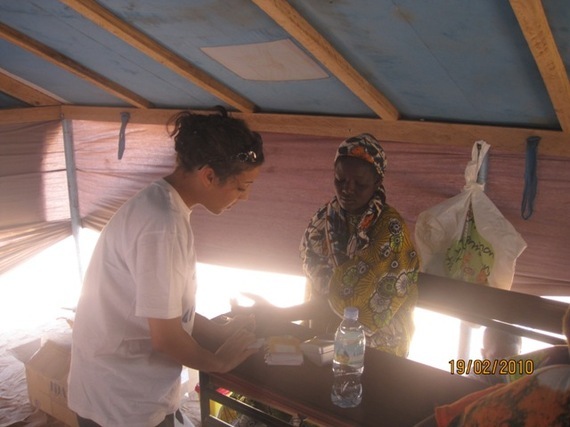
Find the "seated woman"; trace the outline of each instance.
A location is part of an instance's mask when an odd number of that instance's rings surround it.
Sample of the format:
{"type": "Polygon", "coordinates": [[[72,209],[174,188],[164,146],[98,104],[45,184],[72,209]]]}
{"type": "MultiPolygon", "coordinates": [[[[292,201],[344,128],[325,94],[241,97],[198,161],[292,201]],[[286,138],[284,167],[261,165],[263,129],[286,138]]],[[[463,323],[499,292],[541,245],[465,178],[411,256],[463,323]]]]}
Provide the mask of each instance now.
{"type": "MultiPolygon", "coordinates": [[[[495,327],[486,327],[483,334],[483,346],[481,349],[481,357],[490,361],[512,359],[520,354],[522,343],[522,337],[495,327]]],[[[470,377],[491,385],[499,383],[503,383],[508,381],[508,375],[503,375],[498,372],[494,375],[478,375],[473,372],[469,374],[470,377]]]]}
{"type": "MultiPolygon", "coordinates": [[[[497,426],[502,425],[526,427],[537,426],[561,427],[570,425],[570,364],[551,364],[545,363],[531,374],[506,384],[498,384],[466,396],[459,400],[450,404],[437,407],[433,415],[419,423],[414,427],[444,427],[497,426]]],[[[568,344],[565,349],[566,357],[570,352],[570,305],[563,318],[562,329],[568,344]]],[[[558,353],[561,346],[556,346],[558,353]]],[[[525,355],[519,355],[522,360],[525,355]]]]}
{"type": "MultiPolygon", "coordinates": [[[[305,231],[300,247],[303,268],[310,286],[310,298],[308,302],[293,307],[277,308],[254,296],[255,305],[253,309],[258,326],[276,321],[311,320],[310,324],[318,334],[333,333],[341,321],[345,307],[354,306],[359,309],[359,319],[365,328],[368,346],[400,356],[407,356],[414,329],[412,314],[417,300],[417,285],[419,266],[418,256],[403,218],[387,201],[386,192],[383,183],[386,165],[386,155],[378,141],[371,135],[366,133],[346,139],[338,147],[334,161],[334,179],[335,197],[316,212],[305,231]]],[[[242,312],[244,308],[234,307],[234,311],[242,312]]]]}
{"type": "MultiPolygon", "coordinates": [[[[489,327],[485,329],[483,337],[483,347],[481,350],[481,355],[483,359],[504,361],[509,360],[520,361],[517,366],[523,366],[523,364],[530,368],[537,370],[543,367],[559,364],[570,364],[570,356],[567,345],[555,345],[527,353],[520,354],[522,343],[522,337],[493,327],[489,327]]],[[[497,371],[494,375],[477,375],[473,372],[469,375],[470,377],[484,382],[490,385],[515,381],[528,374],[524,370],[520,371],[517,371],[502,375],[497,371]]]]}

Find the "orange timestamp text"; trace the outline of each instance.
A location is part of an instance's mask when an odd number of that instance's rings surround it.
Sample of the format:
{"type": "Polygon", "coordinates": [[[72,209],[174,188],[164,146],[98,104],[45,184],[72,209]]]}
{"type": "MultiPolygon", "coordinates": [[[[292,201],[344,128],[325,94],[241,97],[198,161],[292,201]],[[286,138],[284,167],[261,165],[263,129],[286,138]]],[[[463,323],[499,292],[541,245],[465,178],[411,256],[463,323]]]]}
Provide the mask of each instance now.
{"type": "Polygon", "coordinates": [[[534,360],[530,359],[466,359],[453,359],[449,361],[451,374],[466,375],[472,374],[479,375],[531,375],[534,371],[534,360]]]}

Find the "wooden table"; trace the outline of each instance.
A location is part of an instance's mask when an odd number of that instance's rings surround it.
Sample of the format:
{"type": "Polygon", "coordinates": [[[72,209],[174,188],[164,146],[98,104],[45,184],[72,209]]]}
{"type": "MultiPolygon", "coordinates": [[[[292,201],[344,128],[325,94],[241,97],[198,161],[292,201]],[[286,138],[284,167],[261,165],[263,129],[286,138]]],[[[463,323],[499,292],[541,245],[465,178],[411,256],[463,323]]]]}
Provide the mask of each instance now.
{"type": "MultiPolygon", "coordinates": [[[[289,413],[298,414],[319,425],[332,427],[361,426],[395,426],[402,427],[411,426],[432,414],[435,406],[452,402],[465,395],[487,387],[483,383],[383,352],[367,349],[365,356],[365,369],[362,377],[363,391],[363,401],[357,408],[343,409],[332,404],[330,398],[332,376],[331,365],[320,367],[305,359],[303,366],[267,366],[263,359],[263,351],[253,356],[233,371],[225,374],[200,373],[200,396],[203,426],[216,426],[225,425],[210,414],[210,399],[247,413],[273,427],[289,425],[272,418],[250,407],[242,407],[241,403],[216,392],[217,387],[231,390],[289,413]]],[[[312,337],[310,329],[289,323],[279,332],[294,334],[303,340],[312,337]]]]}

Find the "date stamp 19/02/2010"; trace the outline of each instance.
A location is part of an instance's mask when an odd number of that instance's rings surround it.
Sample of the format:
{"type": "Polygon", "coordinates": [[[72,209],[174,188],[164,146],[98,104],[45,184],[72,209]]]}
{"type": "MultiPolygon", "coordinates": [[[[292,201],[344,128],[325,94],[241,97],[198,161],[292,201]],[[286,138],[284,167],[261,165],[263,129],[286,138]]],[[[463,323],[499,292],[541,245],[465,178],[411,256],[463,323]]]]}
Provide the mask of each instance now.
{"type": "Polygon", "coordinates": [[[530,359],[466,359],[453,359],[449,361],[451,374],[466,375],[474,374],[475,375],[531,375],[534,371],[534,360],[530,359]]]}

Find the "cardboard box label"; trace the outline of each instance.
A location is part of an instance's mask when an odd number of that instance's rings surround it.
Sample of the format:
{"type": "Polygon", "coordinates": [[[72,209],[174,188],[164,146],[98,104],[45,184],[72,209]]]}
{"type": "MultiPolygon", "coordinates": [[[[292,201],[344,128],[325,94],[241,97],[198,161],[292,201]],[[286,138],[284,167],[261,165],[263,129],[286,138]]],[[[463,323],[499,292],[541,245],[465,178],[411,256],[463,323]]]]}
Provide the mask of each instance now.
{"type": "Polygon", "coordinates": [[[72,427],[78,427],[75,413],[68,408],[67,403],[67,377],[69,372],[71,356],[71,349],[69,344],[62,344],[47,340],[45,343],[25,364],[29,398],[31,403],[36,407],[72,427]]]}

